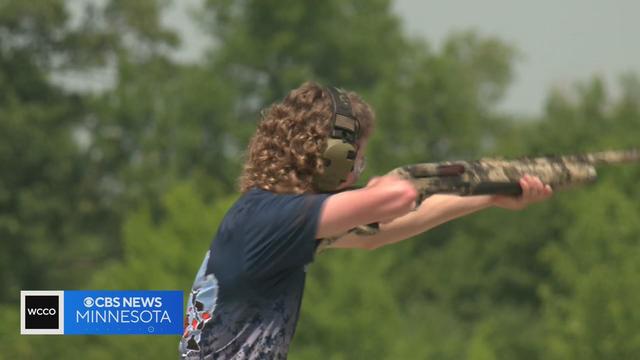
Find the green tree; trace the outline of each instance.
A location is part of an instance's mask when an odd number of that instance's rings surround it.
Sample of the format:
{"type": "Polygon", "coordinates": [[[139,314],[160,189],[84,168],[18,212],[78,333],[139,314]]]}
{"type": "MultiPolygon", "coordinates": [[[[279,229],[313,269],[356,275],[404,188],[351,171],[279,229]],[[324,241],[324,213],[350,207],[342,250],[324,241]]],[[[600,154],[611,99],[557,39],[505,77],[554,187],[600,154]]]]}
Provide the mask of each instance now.
{"type": "Polygon", "coordinates": [[[115,252],[109,238],[114,235],[113,226],[118,215],[100,199],[100,190],[85,167],[87,159],[76,139],[76,130],[87,111],[84,97],[67,93],[49,80],[51,72],[61,67],[58,62],[83,64],[87,66],[101,54],[95,50],[78,45],[96,42],[102,38],[101,34],[67,27],[68,16],[62,1],[33,2],[1,1],[0,7],[0,161],[2,172],[0,179],[0,237],[5,247],[0,259],[0,303],[17,301],[20,289],[74,286],[81,282],[85,271],[115,252]]]}

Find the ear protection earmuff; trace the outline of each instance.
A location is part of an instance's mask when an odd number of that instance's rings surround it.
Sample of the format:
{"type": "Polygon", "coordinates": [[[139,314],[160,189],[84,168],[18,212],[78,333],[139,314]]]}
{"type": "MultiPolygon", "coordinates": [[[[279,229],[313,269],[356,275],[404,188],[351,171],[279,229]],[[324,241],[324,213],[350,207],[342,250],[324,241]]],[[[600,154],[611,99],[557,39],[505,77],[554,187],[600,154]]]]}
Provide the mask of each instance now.
{"type": "Polygon", "coordinates": [[[336,190],[340,184],[347,180],[349,173],[353,171],[357,150],[356,142],[358,140],[360,127],[358,121],[353,113],[350,101],[345,91],[335,87],[328,87],[326,90],[330,96],[332,104],[332,109],[331,128],[327,142],[327,146],[322,155],[324,163],[324,174],[314,177],[314,184],[319,191],[329,192],[336,190]]]}

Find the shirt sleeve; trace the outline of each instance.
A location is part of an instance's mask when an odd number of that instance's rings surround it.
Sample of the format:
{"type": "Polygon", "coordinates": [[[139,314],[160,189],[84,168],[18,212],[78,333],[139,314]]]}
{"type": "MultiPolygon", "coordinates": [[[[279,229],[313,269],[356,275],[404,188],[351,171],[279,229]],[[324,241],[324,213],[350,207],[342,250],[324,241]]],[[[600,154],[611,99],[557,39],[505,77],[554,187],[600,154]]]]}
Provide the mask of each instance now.
{"type": "Polygon", "coordinates": [[[317,244],[315,237],[323,204],[329,194],[297,195],[272,194],[258,203],[252,212],[252,217],[246,225],[244,241],[244,263],[245,269],[251,276],[262,277],[288,268],[299,267],[312,262],[317,244]]]}

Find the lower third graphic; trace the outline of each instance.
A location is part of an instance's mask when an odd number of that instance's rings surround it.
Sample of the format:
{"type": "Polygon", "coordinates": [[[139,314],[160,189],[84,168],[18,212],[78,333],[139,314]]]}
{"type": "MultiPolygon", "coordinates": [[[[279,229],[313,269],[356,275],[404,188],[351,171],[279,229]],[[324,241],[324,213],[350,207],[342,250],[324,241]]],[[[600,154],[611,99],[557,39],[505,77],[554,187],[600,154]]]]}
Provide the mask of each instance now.
{"type": "Polygon", "coordinates": [[[183,292],[166,290],[142,291],[111,291],[92,290],[88,291],[21,291],[21,334],[143,334],[164,335],[182,333],[183,301],[183,292]]]}

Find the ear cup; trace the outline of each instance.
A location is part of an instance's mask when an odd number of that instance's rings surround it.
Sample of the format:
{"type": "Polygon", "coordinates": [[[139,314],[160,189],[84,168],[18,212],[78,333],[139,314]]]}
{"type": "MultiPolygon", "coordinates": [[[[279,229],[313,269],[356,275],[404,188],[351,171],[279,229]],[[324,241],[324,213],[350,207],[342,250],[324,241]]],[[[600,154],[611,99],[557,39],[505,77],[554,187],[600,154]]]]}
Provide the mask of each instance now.
{"type": "Polygon", "coordinates": [[[359,122],[354,116],[348,96],[344,90],[334,87],[326,88],[331,100],[332,106],[331,129],[327,141],[327,147],[322,156],[324,163],[324,171],[323,175],[316,175],[314,179],[314,184],[317,190],[324,192],[331,192],[336,190],[347,178],[353,170],[357,150],[356,145],[359,134],[359,122]]]}
{"type": "Polygon", "coordinates": [[[342,139],[336,139],[330,138],[327,143],[327,147],[322,156],[325,162],[324,173],[315,179],[315,185],[319,191],[334,191],[342,182],[346,181],[349,174],[353,169],[356,154],[356,150],[354,146],[342,139]]]}

